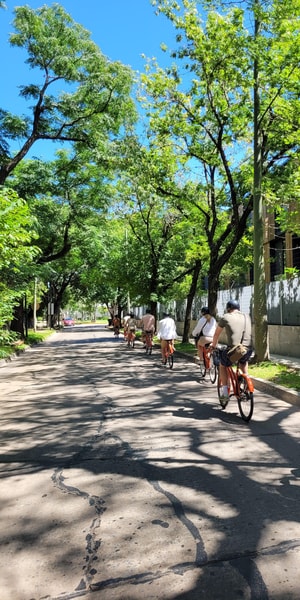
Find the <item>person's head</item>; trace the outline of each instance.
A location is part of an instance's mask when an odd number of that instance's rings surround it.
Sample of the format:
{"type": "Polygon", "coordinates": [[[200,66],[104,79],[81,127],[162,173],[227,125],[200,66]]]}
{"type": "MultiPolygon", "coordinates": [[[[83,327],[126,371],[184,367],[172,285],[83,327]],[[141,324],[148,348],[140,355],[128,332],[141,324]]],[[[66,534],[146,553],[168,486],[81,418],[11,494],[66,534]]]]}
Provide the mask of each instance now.
{"type": "Polygon", "coordinates": [[[163,318],[166,318],[170,316],[168,312],[163,312],[163,318]]]}
{"type": "Polygon", "coordinates": [[[146,314],[151,314],[151,309],[149,308],[146,309],[146,314]]]}
{"type": "Polygon", "coordinates": [[[131,312],[130,314],[130,318],[134,318],[134,313],[131,312]]]}
{"type": "Polygon", "coordinates": [[[209,315],[210,313],[210,312],[208,307],[203,307],[202,306],[201,311],[202,316],[209,315]]]}
{"type": "Polygon", "coordinates": [[[233,299],[231,299],[227,302],[226,307],[227,312],[229,312],[235,310],[240,310],[240,305],[238,301],[233,299]]]}

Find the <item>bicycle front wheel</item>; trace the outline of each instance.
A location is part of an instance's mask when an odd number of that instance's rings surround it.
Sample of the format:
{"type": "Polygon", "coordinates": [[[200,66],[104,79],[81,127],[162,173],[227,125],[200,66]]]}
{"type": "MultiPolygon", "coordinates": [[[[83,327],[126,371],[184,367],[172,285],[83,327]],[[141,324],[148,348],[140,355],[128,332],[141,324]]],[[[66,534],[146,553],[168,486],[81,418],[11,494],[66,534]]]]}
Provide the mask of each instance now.
{"type": "Polygon", "coordinates": [[[211,383],[213,384],[215,383],[217,378],[218,370],[217,366],[215,365],[213,361],[212,356],[210,356],[209,374],[211,383]]]}
{"type": "Polygon", "coordinates": [[[244,421],[249,422],[253,414],[254,406],[254,397],[253,392],[249,390],[248,380],[247,376],[240,375],[238,379],[239,389],[239,394],[237,398],[239,410],[241,416],[244,421]]]}

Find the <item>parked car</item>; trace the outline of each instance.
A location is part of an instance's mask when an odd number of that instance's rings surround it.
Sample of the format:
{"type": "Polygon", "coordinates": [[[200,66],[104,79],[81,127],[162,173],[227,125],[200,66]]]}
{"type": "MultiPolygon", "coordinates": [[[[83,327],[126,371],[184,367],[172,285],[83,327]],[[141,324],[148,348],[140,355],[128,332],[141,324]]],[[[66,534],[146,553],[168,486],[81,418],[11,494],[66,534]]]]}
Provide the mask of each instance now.
{"type": "Polygon", "coordinates": [[[64,317],[63,321],[63,325],[66,326],[73,326],[75,323],[74,319],[72,317],[68,316],[66,317],[64,317]]]}

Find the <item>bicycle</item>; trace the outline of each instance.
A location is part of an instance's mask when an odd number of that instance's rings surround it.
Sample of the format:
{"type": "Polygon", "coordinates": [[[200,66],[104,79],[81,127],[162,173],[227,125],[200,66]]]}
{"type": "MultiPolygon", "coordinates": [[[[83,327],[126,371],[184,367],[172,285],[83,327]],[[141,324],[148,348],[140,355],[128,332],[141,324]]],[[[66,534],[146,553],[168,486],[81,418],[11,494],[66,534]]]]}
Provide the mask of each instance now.
{"type": "MultiPolygon", "coordinates": [[[[229,399],[224,405],[224,399],[221,403],[221,387],[222,389],[219,370],[218,368],[218,374],[217,385],[219,402],[223,409],[225,409],[231,397],[235,396],[237,400],[240,415],[244,421],[249,422],[253,414],[254,406],[254,386],[250,376],[242,372],[238,362],[237,363],[234,369],[234,365],[226,366],[228,386],[228,393],[229,399]]],[[[215,365],[220,365],[220,349],[215,349],[213,352],[213,358],[215,365]]]]}
{"type": "Polygon", "coordinates": [[[135,332],[133,329],[129,329],[127,333],[127,345],[128,347],[132,347],[134,350],[135,345],[135,341],[136,335],[135,337],[135,332]]]}
{"type": "Polygon", "coordinates": [[[212,354],[211,343],[206,343],[203,348],[203,359],[199,361],[200,374],[203,379],[205,378],[207,371],[209,374],[210,380],[213,385],[217,378],[217,367],[214,363],[212,354]]]}
{"type": "Polygon", "coordinates": [[[174,358],[173,353],[174,355],[174,349],[172,340],[164,340],[166,341],[166,345],[164,349],[164,355],[163,364],[165,365],[169,364],[168,365],[171,370],[173,367],[174,362],[174,358]]]}
{"type": "Polygon", "coordinates": [[[144,340],[146,354],[150,355],[152,354],[153,340],[153,332],[151,331],[145,331],[144,334],[145,335],[144,340]]]}

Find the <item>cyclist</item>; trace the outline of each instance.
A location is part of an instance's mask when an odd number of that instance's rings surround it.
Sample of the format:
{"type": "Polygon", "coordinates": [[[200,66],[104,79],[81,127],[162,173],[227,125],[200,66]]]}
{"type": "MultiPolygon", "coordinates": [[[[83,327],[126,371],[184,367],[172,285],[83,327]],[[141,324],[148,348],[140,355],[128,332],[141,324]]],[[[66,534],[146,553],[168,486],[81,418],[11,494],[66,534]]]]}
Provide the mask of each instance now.
{"type": "MultiPolygon", "coordinates": [[[[133,313],[130,313],[129,318],[127,324],[127,340],[129,332],[132,334],[133,339],[135,339],[136,325],[136,320],[133,313]]],[[[129,342],[128,340],[128,344],[129,346],[129,342]]]]}
{"type": "Polygon", "coordinates": [[[228,350],[242,342],[247,349],[246,354],[241,358],[239,362],[242,372],[248,373],[248,361],[252,353],[251,338],[251,323],[249,315],[240,312],[240,305],[238,301],[231,299],[226,304],[226,312],[218,323],[212,342],[212,348],[216,348],[220,335],[225,327],[227,338],[227,348],[220,351],[220,378],[222,389],[220,401],[226,406],[228,399],[228,386],[226,366],[230,366],[232,364],[227,354],[228,350]]]}
{"type": "Polygon", "coordinates": [[[157,336],[161,342],[161,349],[162,363],[166,365],[165,353],[165,349],[167,346],[167,340],[171,340],[174,349],[174,341],[177,336],[176,329],[176,325],[174,319],[170,317],[169,313],[165,312],[163,316],[162,320],[159,321],[158,326],[157,336]]]}
{"type": "Polygon", "coordinates": [[[142,341],[145,347],[146,333],[153,334],[155,330],[155,319],[154,315],[151,314],[151,309],[147,309],[145,314],[143,315],[141,319],[142,337],[142,341]]]}
{"type": "Polygon", "coordinates": [[[119,332],[121,324],[120,318],[116,315],[113,318],[112,322],[114,330],[114,334],[115,336],[119,336],[119,332]]]}
{"type": "Polygon", "coordinates": [[[123,324],[124,338],[124,342],[127,338],[128,334],[128,322],[130,318],[130,314],[126,314],[123,319],[123,324]]]}
{"type": "Polygon", "coordinates": [[[217,324],[216,319],[211,315],[208,307],[201,307],[201,316],[195,328],[193,329],[192,334],[196,339],[196,344],[200,361],[203,361],[203,347],[207,344],[212,342],[214,334],[216,330],[217,324]]]}

